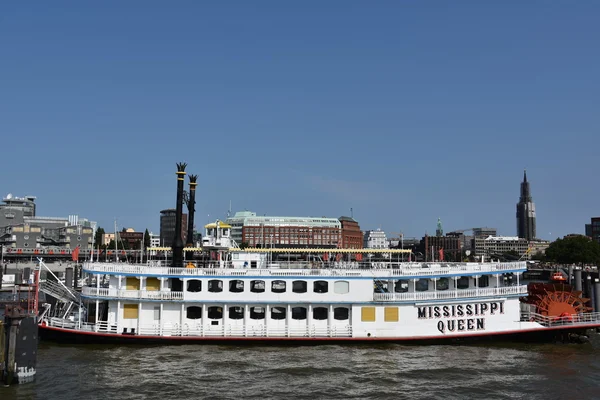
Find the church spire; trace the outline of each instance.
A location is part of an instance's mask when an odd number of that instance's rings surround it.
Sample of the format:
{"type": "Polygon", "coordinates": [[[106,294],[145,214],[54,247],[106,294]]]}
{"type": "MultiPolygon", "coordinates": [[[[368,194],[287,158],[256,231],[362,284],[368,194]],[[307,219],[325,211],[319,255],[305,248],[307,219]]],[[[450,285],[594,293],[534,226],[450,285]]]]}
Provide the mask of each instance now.
{"type": "Polygon", "coordinates": [[[523,182],[525,182],[526,184],[527,180],[526,169],[524,169],[524,175],[523,182]]]}

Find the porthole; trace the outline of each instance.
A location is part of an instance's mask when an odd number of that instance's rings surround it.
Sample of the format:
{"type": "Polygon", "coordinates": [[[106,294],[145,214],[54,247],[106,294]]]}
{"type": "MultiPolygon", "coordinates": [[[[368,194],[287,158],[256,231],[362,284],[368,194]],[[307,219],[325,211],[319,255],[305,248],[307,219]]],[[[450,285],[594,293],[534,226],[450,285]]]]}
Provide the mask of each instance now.
{"type": "Polygon", "coordinates": [[[334,284],[334,293],[341,294],[345,294],[349,292],[349,282],[347,281],[336,281],[334,284]]]}
{"type": "Polygon", "coordinates": [[[208,307],[208,312],[207,312],[209,320],[210,319],[221,319],[222,317],[222,307],[221,307],[211,306],[213,307],[208,307]]]}
{"type": "Polygon", "coordinates": [[[271,310],[271,319],[276,320],[282,320],[286,318],[286,308],[284,307],[272,307],[271,310]]]}
{"type": "Polygon", "coordinates": [[[229,307],[229,319],[236,320],[243,319],[244,317],[244,308],[239,306],[231,306],[233,307],[229,307]]]}
{"type": "Polygon", "coordinates": [[[264,319],[265,317],[265,311],[264,307],[251,307],[250,310],[250,318],[256,320],[264,319]]]}
{"type": "Polygon", "coordinates": [[[189,319],[200,319],[202,316],[202,307],[194,306],[189,306],[191,307],[187,307],[186,318],[189,319]]]}
{"type": "Polygon", "coordinates": [[[241,280],[231,280],[229,283],[229,291],[232,292],[236,293],[240,293],[244,291],[244,282],[241,280]]]}
{"type": "Polygon", "coordinates": [[[284,293],[286,290],[286,282],[282,280],[274,280],[276,281],[272,281],[272,286],[271,291],[274,293],[284,293]]]}
{"type": "Polygon", "coordinates": [[[208,291],[211,292],[222,292],[223,288],[223,282],[220,280],[209,280],[208,283],[208,291]]]}
{"type": "Polygon", "coordinates": [[[348,320],[349,318],[349,309],[345,307],[336,307],[338,308],[334,308],[334,319],[337,320],[348,320]]]}
{"type": "Polygon", "coordinates": [[[261,293],[265,292],[265,281],[261,280],[254,280],[250,282],[250,291],[254,293],[261,293]]]}

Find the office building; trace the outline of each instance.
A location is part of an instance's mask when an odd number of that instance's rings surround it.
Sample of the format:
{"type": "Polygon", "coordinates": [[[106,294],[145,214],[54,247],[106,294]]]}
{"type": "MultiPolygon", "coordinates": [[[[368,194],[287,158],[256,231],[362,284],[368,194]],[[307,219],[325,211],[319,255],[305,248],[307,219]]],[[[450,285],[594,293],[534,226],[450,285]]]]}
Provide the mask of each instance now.
{"type": "Polygon", "coordinates": [[[532,199],[530,188],[530,184],[527,180],[526,172],[524,172],[524,176],[520,191],[520,199],[516,206],[517,210],[516,216],[517,222],[517,236],[528,241],[534,240],[536,237],[536,218],[535,205],[532,199]]]}

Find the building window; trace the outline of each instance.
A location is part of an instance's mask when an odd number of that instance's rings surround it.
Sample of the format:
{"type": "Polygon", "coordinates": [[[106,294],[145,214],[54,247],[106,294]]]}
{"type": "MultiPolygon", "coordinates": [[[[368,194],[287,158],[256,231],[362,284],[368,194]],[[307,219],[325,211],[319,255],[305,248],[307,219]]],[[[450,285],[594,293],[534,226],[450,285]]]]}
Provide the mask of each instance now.
{"type": "Polygon", "coordinates": [[[468,289],[469,287],[469,277],[467,276],[461,276],[456,282],[456,287],[459,289],[468,289]]]}
{"type": "Polygon", "coordinates": [[[261,293],[265,292],[265,281],[261,280],[254,280],[250,282],[250,287],[251,287],[250,291],[256,293],[261,293]]]}
{"type": "Polygon", "coordinates": [[[328,317],[328,309],[325,307],[317,307],[313,308],[313,319],[316,320],[326,320],[328,317]]]}
{"type": "Polygon", "coordinates": [[[282,280],[274,280],[276,281],[272,281],[272,285],[271,290],[273,293],[284,293],[286,290],[286,282],[282,280]]]}
{"type": "Polygon", "coordinates": [[[384,310],[384,321],[387,322],[398,322],[399,318],[399,311],[398,307],[385,307],[384,310]]]}
{"type": "Polygon", "coordinates": [[[341,294],[345,294],[349,292],[349,282],[347,281],[335,281],[334,284],[334,293],[341,294]]]}
{"type": "Polygon", "coordinates": [[[250,310],[250,318],[256,320],[264,319],[265,317],[265,311],[264,307],[251,307],[250,310]]]}
{"type": "Polygon", "coordinates": [[[295,293],[306,293],[307,291],[307,282],[305,281],[293,281],[292,287],[292,291],[295,293]]]}
{"type": "Polygon", "coordinates": [[[490,286],[489,285],[489,275],[484,275],[479,278],[478,279],[477,286],[481,288],[490,286]]]}
{"type": "Polygon", "coordinates": [[[326,281],[315,281],[313,287],[315,288],[313,289],[315,293],[327,293],[328,291],[328,282],[326,281]]]}
{"type": "Polygon", "coordinates": [[[404,293],[408,292],[409,288],[409,281],[407,280],[397,280],[394,284],[394,292],[399,293],[404,293]]]}
{"type": "Polygon", "coordinates": [[[223,282],[220,280],[209,280],[208,283],[208,291],[211,292],[222,292],[223,288],[223,282]]]}
{"type": "Polygon", "coordinates": [[[271,310],[271,319],[274,320],[282,320],[286,318],[286,308],[284,307],[272,307],[271,310]]]}
{"type": "Polygon", "coordinates": [[[208,307],[208,312],[207,312],[209,320],[210,319],[221,319],[222,317],[222,307],[212,306],[210,307],[208,307]]]}
{"type": "Polygon", "coordinates": [[[436,281],[436,290],[440,290],[440,291],[449,289],[449,279],[447,278],[441,278],[436,281]]]}
{"type": "Polygon", "coordinates": [[[236,320],[243,319],[244,317],[244,308],[239,306],[231,306],[233,307],[229,307],[229,319],[236,320]]]}
{"type": "Polygon", "coordinates": [[[375,322],[375,307],[362,307],[361,310],[361,318],[362,322],[375,322]]]}
{"type": "Polygon", "coordinates": [[[191,307],[187,307],[186,318],[189,319],[198,319],[202,318],[202,307],[194,306],[189,306],[191,307]]]}
{"type": "Polygon", "coordinates": [[[229,291],[232,292],[236,293],[240,293],[244,291],[244,282],[241,280],[231,280],[229,283],[229,291]]]}
{"type": "Polygon", "coordinates": [[[338,308],[334,308],[334,319],[337,320],[348,320],[349,318],[349,309],[345,307],[336,307],[338,308]]]}
{"type": "Polygon", "coordinates": [[[415,290],[418,291],[427,291],[429,287],[429,280],[424,278],[416,281],[415,286],[415,290]]]}
{"type": "Polygon", "coordinates": [[[307,316],[307,309],[304,307],[294,307],[291,309],[292,313],[292,319],[297,320],[305,320],[307,316]]]}
{"type": "Polygon", "coordinates": [[[198,280],[189,280],[187,283],[187,291],[190,292],[200,292],[201,290],[202,285],[202,281],[198,280]]]}

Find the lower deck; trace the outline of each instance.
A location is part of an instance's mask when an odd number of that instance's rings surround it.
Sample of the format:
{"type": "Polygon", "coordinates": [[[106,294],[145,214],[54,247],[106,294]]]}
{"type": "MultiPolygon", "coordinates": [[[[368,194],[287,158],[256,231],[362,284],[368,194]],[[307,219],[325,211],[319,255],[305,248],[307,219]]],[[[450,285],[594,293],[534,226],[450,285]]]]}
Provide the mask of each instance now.
{"type": "Polygon", "coordinates": [[[560,318],[551,318],[528,312],[522,312],[518,298],[493,298],[464,301],[442,302],[428,302],[409,304],[372,303],[360,304],[201,304],[141,302],[137,303],[116,301],[91,303],[91,314],[67,319],[57,318],[46,318],[44,322],[48,327],[90,334],[113,335],[124,337],[211,339],[225,338],[252,339],[266,338],[273,339],[386,339],[409,340],[494,335],[547,329],[584,328],[600,326],[600,313],[589,313],[560,318]]]}

